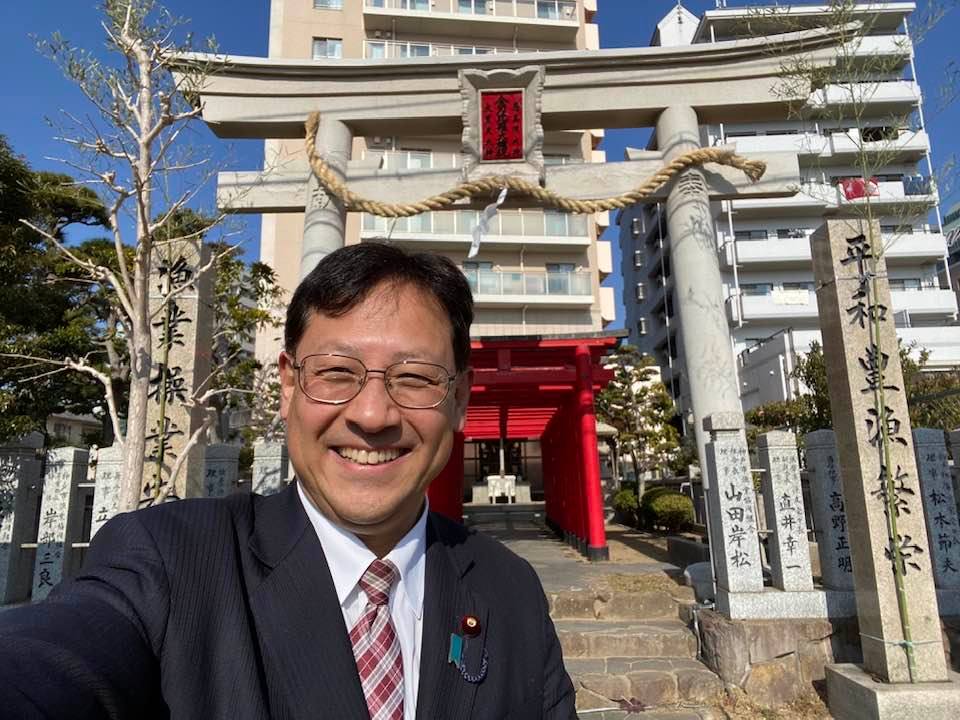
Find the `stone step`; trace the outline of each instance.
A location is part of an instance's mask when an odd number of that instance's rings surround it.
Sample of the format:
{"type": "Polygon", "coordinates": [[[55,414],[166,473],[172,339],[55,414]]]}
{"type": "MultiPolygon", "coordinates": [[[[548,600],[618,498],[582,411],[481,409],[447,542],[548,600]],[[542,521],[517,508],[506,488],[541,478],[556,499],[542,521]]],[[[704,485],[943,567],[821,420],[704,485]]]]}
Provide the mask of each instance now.
{"type": "Polygon", "coordinates": [[[573,619],[606,620],[634,620],[638,619],[685,618],[685,608],[693,604],[694,599],[690,588],[677,586],[675,590],[655,589],[626,592],[604,589],[584,589],[547,592],[551,616],[554,620],[573,619]]]}
{"type": "Polygon", "coordinates": [[[707,707],[700,708],[686,708],[682,710],[669,710],[633,712],[621,710],[585,711],[578,713],[578,720],[722,720],[725,716],[718,713],[715,709],[707,707]]]}
{"type": "Polygon", "coordinates": [[[717,676],[697,660],[684,658],[611,658],[593,659],[570,659],[565,662],[577,692],[577,706],[579,710],[586,710],[615,707],[625,700],[635,703],[638,709],[664,709],[714,704],[719,700],[723,692],[723,683],[717,676]]]}
{"type": "Polygon", "coordinates": [[[681,620],[664,619],[652,621],[611,621],[568,619],[554,621],[565,658],[695,658],[697,651],[696,637],[681,620]]]}
{"type": "Polygon", "coordinates": [[[693,707],[674,710],[652,710],[637,712],[622,710],[584,711],[578,713],[578,720],[726,720],[726,716],[715,709],[710,707],[693,707]]]}

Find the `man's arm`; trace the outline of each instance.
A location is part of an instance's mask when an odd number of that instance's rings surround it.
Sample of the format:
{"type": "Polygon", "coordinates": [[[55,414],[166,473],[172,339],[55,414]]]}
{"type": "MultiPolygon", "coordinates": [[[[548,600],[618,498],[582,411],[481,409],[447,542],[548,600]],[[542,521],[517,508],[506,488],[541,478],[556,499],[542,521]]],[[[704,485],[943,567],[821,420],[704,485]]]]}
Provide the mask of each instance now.
{"type": "Polygon", "coordinates": [[[60,720],[122,718],[166,718],[166,707],[161,697],[158,660],[169,608],[169,593],[164,565],[152,538],[134,513],[116,517],[102,527],[92,543],[81,574],[58,587],[47,601],[30,606],[0,611],[0,714],[20,720],[60,720]]]}

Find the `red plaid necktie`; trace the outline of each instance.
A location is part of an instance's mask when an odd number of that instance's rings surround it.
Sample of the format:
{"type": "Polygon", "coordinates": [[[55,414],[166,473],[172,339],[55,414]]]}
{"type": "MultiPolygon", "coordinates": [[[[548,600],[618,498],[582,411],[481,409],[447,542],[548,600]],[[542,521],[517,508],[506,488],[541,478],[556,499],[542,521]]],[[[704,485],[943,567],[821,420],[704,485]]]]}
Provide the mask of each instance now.
{"type": "Polygon", "coordinates": [[[388,602],[390,589],[399,577],[399,572],[391,562],[378,560],[372,562],[361,578],[358,584],[367,597],[367,602],[362,615],[350,632],[350,636],[361,682],[371,720],[403,720],[403,665],[399,642],[390,615],[388,602]]]}

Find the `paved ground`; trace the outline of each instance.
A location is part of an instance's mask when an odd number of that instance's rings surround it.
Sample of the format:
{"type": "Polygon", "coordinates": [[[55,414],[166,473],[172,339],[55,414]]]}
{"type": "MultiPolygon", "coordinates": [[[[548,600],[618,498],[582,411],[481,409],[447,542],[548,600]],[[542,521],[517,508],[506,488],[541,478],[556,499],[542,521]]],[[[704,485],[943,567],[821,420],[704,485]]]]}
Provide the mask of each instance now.
{"type": "Polygon", "coordinates": [[[672,574],[679,572],[678,568],[666,561],[666,551],[651,538],[618,524],[610,524],[607,529],[611,558],[610,562],[590,562],[560,540],[544,524],[543,503],[526,505],[465,507],[465,518],[468,525],[498,539],[531,563],[540,576],[545,591],[552,592],[590,588],[608,584],[610,575],[626,575],[633,576],[666,571],[672,574]]]}

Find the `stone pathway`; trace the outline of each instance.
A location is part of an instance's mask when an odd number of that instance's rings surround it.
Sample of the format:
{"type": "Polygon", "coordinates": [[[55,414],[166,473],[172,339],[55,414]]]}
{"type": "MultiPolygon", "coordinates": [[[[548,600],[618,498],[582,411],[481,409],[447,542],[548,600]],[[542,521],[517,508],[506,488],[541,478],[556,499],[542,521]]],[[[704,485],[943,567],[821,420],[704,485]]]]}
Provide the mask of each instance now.
{"type": "Polygon", "coordinates": [[[703,720],[719,717],[714,710],[723,691],[721,680],[697,660],[697,640],[687,623],[693,599],[692,590],[675,582],[680,570],[666,561],[666,550],[654,541],[618,524],[607,528],[612,560],[607,563],[589,563],[544,527],[542,503],[529,505],[465,507],[466,524],[499,539],[534,566],[544,587],[564,653],[565,663],[577,689],[577,705],[581,720],[703,720]]]}

